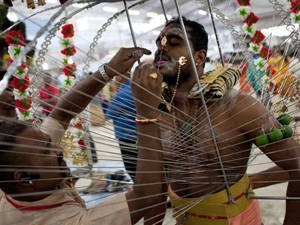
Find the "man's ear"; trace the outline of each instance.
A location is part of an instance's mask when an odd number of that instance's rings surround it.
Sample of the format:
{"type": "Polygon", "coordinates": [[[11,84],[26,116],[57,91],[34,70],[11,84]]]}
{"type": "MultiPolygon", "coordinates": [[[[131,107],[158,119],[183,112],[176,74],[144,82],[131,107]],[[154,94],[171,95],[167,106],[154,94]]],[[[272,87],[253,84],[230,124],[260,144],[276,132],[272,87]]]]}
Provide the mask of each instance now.
{"type": "Polygon", "coordinates": [[[20,181],[16,183],[24,185],[27,185],[25,186],[32,185],[32,180],[31,176],[27,175],[29,174],[25,172],[15,171],[13,175],[13,177],[15,181],[20,181]]]}
{"type": "Polygon", "coordinates": [[[204,64],[206,60],[206,50],[202,49],[203,50],[196,51],[194,54],[194,58],[196,65],[198,65],[199,66],[204,64]]]}
{"type": "Polygon", "coordinates": [[[15,171],[13,174],[13,179],[16,181],[20,181],[24,173],[19,171],[15,171]]]}

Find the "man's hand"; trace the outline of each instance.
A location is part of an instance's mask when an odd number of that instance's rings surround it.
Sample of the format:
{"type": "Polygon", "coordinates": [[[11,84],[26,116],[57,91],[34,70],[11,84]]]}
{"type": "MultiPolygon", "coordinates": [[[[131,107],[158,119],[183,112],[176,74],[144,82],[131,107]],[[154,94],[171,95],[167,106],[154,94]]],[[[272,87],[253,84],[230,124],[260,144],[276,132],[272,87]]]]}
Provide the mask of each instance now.
{"type": "Polygon", "coordinates": [[[137,114],[148,119],[157,118],[159,112],[158,110],[158,106],[161,101],[161,93],[162,77],[157,71],[155,67],[152,64],[142,63],[135,69],[132,81],[132,93],[135,100],[137,114]]]}
{"type": "Polygon", "coordinates": [[[112,77],[113,76],[115,76],[125,74],[130,71],[135,62],[141,58],[144,54],[149,55],[151,54],[151,51],[147,49],[138,47],[134,47],[132,48],[120,48],[120,49],[110,61],[105,68],[108,75],[112,77]]]}

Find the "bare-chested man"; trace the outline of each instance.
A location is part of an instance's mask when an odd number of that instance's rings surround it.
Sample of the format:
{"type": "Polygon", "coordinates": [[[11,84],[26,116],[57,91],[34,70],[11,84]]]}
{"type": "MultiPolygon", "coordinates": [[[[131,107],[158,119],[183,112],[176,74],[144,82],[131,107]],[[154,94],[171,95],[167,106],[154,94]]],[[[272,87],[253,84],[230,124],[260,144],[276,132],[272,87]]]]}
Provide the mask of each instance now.
{"type": "MultiPolygon", "coordinates": [[[[150,91],[148,95],[142,97],[154,108],[148,107],[147,118],[137,117],[137,124],[146,124],[159,122],[161,126],[161,136],[165,158],[165,164],[169,196],[178,225],[222,225],[229,224],[258,225],[262,224],[258,202],[250,198],[253,194],[246,171],[252,145],[261,131],[270,132],[273,127],[281,128],[280,124],[268,110],[253,97],[233,89],[228,89],[224,96],[216,101],[210,98],[205,98],[205,104],[194,92],[197,82],[191,59],[180,23],[179,19],[168,22],[156,40],[157,49],[154,62],[155,69],[146,64],[132,80],[150,91]],[[163,76],[163,81],[167,83],[168,89],[162,93],[156,90],[162,85],[160,76],[163,76]],[[158,112],[154,109],[162,105],[160,95],[166,103],[165,105],[166,112],[158,112]],[[160,97],[154,99],[150,93],[156,94],[160,97]],[[150,79],[154,83],[145,83],[150,79]]],[[[288,197],[300,197],[299,166],[300,148],[292,138],[286,138],[259,148],[281,168],[289,172],[288,197]]],[[[184,19],[184,24],[199,78],[203,78],[203,70],[206,57],[208,40],[207,34],[203,26],[195,22],[184,19]]],[[[286,213],[284,225],[296,224],[293,221],[299,221],[300,200],[287,200],[286,213]]],[[[140,95],[135,88],[134,96],[140,95]]]]}

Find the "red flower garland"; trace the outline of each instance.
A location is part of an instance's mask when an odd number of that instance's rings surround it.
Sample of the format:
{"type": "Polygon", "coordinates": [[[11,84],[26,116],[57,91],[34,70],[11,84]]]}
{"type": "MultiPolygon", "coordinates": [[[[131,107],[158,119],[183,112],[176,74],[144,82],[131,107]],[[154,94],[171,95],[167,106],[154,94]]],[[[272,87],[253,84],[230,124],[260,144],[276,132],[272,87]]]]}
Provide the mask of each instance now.
{"type": "Polygon", "coordinates": [[[24,46],[25,44],[25,40],[21,31],[20,30],[14,31],[16,30],[11,30],[7,32],[5,38],[5,42],[9,45],[19,45],[24,46]]]}
{"type": "Polygon", "coordinates": [[[242,22],[245,23],[250,27],[254,24],[257,23],[258,19],[259,21],[259,17],[257,16],[252,12],[250,12],[246,19],[242,22]]]}
{"type": "Polygon", "coordinates": [[[16,77],[13,77],[12,81],[11,82],[11,86],[16,89],[20,91],[20,92],[24,92],[29,88],[30,84],[29,77],[27,75],[23,78],[25,79],[20,79],[16,77]]]}
{"type": "Polygon", "coordinates": [[[255,44],[260,45],[262,43],[265,38],[265,36],[260,30],[256,30],[252,38],[251,37],[251,42],[253,42],[255,44]]]}
{"type": "MultiPolygon", "coordinates": [[[[30,85],[30,80],[27,74],[27,66],[23,61],[17,68],[13,77],[10,84],[16,91],[14,91],[15,97],[15,105],[18,110],[18,118],[22,119],[34,121],[30,111],[32,104],[31,96],[28,95],[27,90],[30,85]]],[[[20,31],[11,30],[6,33],[5,40],[9,47],[8,46],[9,52],[8,50],[10,56],[9,61],[10,66],[15,59],[21,55],[23,48],[25,44],[25,39],[20,31]]]]}
{"type": "Polygon", "coordinates": [[[250,0],[238,0],[238,4],[241,6],[250,6],[250,0]]]}
{"type": "Polygon", "coordinates": [[[61,49],[61,53],[67,56],[73,56],[76,52],[76,50],[74,46],[70,46],[66,48],[62,50],[61,49]]]}
{"type": "Polygon", "coordinates": [[[290,15],[293,21],[294,22],[296,23],[300,23],[300,0],[288,0],[289,3],[290,1],[290,7],[291,15],[290,15]]]}
{"type": "Polygon", "coordinates": [[[65,66],[62,70],[62,71],[65,75],[65,76],[69,77],[73,75],[77,68],[75,63],[71,64],[69,64],[65,65],[65,66]]]}
{"type": "Polygon", "coordinates": [[[62,51],[61,49],[61,53],[67,57],[65,58],[63,58],[63,63],[64,67],[62,68],[62,72],[67,76],[66,80],[64,82],[66,86],[68,86],[72,85],[72,83],[69,77],[70,77],[75,73],[77,68],[75,63],[70,64],[69,62],[68,64],[68,57],[73,56],[76,52],[75,46],[73,45],[71,40],[69,39],[73,37],[74,37],[74,28],[73,24],[66,24],[62,26],[61,31],[61,32],[63,35],[62,45],[65,47],[62,51]]]}
{"type": "Polygon", "coordinates": [[[259,53],[259,56],[266,60],[270,58],[272,55],[272,54],[271,50],[267,47],[262,47],[259,53]]]}
{"type": "Polygon", "coordinates": [[[15,100],[15,104],[18,109],[21,113],[23,113],[30,109],[32,104],[32,102],[31,98],[25,98],[23,99],[17,99],[15,100]]]}
{"type": "Polygon", "coordinates": [[[70,38],[74,37],[74,28],[73,24],[67,24],[63,26],[61,32],[63,34],[63,38],[70,38]]]}
{"type": "Polygon", "coordinates": [[[292,13],[298,14],[300,11],[300,0],[291,0],[291,4],[290,9],[292,13]]]}

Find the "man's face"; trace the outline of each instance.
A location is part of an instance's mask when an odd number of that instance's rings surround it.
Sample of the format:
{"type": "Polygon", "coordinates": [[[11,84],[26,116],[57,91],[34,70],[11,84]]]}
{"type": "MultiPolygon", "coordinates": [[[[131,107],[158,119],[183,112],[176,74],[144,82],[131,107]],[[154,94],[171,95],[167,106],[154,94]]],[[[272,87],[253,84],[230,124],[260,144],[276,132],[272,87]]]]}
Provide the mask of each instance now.
{"type": "MultiPolygon", "coordinates": [[[[156,40],[157,49],[155,53],[155,57],[154,62],[155,66],[159,69],[159,71],[164,77],[164,81],[170,84],[175,84],[176,82],[179,64],[178,63],[179,58],[183,56],[187,58],[187,63],[180,68],[181,70],[180,77],[180,81],[185,81],[191,74],[191,61],[188,52],[187,46],[184,39],[184,34],[181,28],[180,24],[171,24],[164,28],[159,36],[156,40]],[[163,46],[162,40],[164,37],[167,43],[163,46]]],[[[189,32],[191,28],[187,26],[186,28],[189,40],[189,32]]],[[[191,41],[189,46],[193,47],[191,41]]]]}
{"type": "Polygon", "coordinates": [[[53,144],[50,137],[39,130],[35,128],[28,128],[20,133],[17,138],[16,141],[17,146],[11,149],[16,152],[14,159],[14,164],[19,167],[24,169],[28,175],[30,174],[39,179],[32,181],[36,191],[51,191],[55,190],[59,183],[61,183],[63,179],[69,176],[70,172],[63,159],[62,154],[63,149],[58,146],[53,144]]]}

